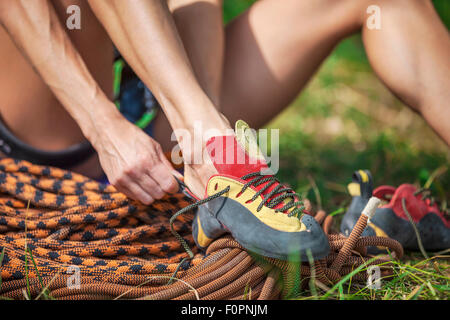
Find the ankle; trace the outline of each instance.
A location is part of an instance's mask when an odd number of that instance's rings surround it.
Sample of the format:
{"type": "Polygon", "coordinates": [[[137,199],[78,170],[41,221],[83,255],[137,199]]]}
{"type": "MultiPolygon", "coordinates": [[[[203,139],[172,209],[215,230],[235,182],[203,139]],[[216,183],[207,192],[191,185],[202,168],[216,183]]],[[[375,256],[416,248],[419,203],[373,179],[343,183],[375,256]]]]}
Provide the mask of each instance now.
{"type": "Polygon", "coordinates": [[[182,152],[185,170],[185,182],[186,184],[196,196],[201,197],[204,193],[210,177],[218,173],[208,154],[207,147],[207,143],[210,138],[217,136],[234,135],[234,131],[229,127],[227,122],[223,121],[222,128],[212,127],[208,124],[202,125],[203,130],[199,130],[199,125],[193,133],[178,138],[180,148],[182,152]]]}
{"type": "Polygon", "coordinates": [[[200,119],[195,120],[185,127],[174,131],[174,134],[178,143],[179,148],[182,153],[185,165],[190,165],[194,170],[201,169],[203,165],[208,165],[208,154],[206,150],[206,146],[209,140],[213,137],[235,135],[234,131],[230,126],[228,120],[219,113],[217,113],[218,116],[214,122],[212,121],[200,119]]]}
{"type": "Polygon", "coordinates": [[[213,165],[201,164],[203,165],[185,165],[184,170],[184,180],[185,184],[189,187],[190,191],[199,198],[202,198],[205,192],[207,183],[208,183],[210,177],[218,173],[216,169],[215,169],[213,165]]]}

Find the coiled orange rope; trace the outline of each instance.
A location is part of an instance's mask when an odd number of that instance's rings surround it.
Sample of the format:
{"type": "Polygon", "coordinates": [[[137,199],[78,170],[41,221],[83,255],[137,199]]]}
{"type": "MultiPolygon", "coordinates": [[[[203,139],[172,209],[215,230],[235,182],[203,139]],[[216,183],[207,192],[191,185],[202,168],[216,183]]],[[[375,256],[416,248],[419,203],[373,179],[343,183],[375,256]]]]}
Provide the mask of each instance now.
{"type": "MultiPolygon", "coordinates": [[[[130,200],[110,186],[104,185],[77,174],[55,168],[37,166],[27,162],[4,158],[0,163],[0,252],[4,252],[0,270],[2,280],[0,296],[15,299],[33,298],[86,299],[277,299],[294,290],[298,291],[307,285],[312,269],[308,262],[299,266],[285,261],[261,258],[247,252],[229,236],[216,240],[204,254],[194,249],[195,257],[182,265],[173,283],[167,284],[182,259],[188,256],[170,231],[169,220],[176,211],[189,204],[189,200],[181,194],[171,195],[149,206],[130,200]],[[79,272],[79,284],[71,285],[75,275],[79,272]]],[[[401,245],[392,239],[376,237],[360,237],[359,229],[365,226],[363,220],[350,238],[354,245],[343,254],[339,253],[349,238],[336,234],[329,234],[332,218],[320,212],[315,216],[329,236],[331,252],[326,259],[315,261],[313,266],[316,279],[325,284],[334,283],[370,258],[365,249],[368,245],[389,247],[396,257],[400,258],[403,253],[401,245]]],[[[174,225],[175,229],[190,246],[194,248],[191,232],[191,224],[194,212],[178,217],[174,225]]],[[[354,275],[354,281],[364,281],[367,277],[365,271],[354,275]]],[[[370,263],[374,264],[389,261],[383,257],[370,263]]]]}

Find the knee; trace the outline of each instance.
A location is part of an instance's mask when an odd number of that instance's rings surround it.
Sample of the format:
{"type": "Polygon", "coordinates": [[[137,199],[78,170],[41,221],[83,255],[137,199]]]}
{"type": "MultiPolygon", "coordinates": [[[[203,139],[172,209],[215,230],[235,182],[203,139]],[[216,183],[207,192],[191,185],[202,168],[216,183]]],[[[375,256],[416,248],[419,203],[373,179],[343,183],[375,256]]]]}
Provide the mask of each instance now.
{"type": "Polygon", "coordinates": [[[391,10],[405,12],[403,11],[412,9],[416,10],[418,9],[421,10],[428,8],[433,7],[432,0],[398,0],[394,1],[388,0],[380,0],[372,1],[374,0],[369,0],[367,4],[372,4],[379,5],[382,10],[391,10]]]}

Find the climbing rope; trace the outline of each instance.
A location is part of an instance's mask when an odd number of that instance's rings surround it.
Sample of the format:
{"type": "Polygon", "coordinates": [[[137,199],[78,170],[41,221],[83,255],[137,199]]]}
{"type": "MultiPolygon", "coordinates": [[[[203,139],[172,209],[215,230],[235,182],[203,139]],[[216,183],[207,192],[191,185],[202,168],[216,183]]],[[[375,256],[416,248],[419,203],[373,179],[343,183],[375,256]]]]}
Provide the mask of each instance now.
{"type": "MultiPolygon", "coordinates": [[[[261,257],[248,252],[229,236],[222,237],[211,244],[205,254],[195,248],[191,233],[191,224],[194,214],[191,210],[174,218],[172,231],[170,220],[177,211],[190,205],[190,200],[182,194],[169,195],[147,207],[116,191],[114,187],[96,182],[80,175],[59,169],[34,165],[28,162],[2,158],[0,162],[0,255],[0,272],[1,278],[0,297],[15,299],[54,298],[59,299],[276,299],[297,294],[306,288],[313,273],[317,281],[327,285],[334,283],[363,263],[369,265],[389,262],[389,258],[381,257],[367,263],[371,257],[366,251],[366,246],[383,246],[389,248],[395,258],[401,258],[403,250],[400,244],[392,239],[377,237],[360,237],[366,221],[361,220],[348,239],[342,235],[330,233],[332,218],[320,210],[315,217],[329,237],[331,252],[325,259],[313,262],[312,267],[308,263],[298,264],[261,257]],[[192,249],[192,260],[183,248],[187,243],[192,249]],[[171,231],[180,235],[181,239],[177,239],[171,231]],[[176,279],[170,279],[176,270],[176,279]],[[74,278],[79,274],[78,283],[74,278]]],[[[367,272],[358,272],[353,277],[353,281],[366,281],[367,272]]],[[[388,268],[384,274],[392,271],[388,268]]]]}

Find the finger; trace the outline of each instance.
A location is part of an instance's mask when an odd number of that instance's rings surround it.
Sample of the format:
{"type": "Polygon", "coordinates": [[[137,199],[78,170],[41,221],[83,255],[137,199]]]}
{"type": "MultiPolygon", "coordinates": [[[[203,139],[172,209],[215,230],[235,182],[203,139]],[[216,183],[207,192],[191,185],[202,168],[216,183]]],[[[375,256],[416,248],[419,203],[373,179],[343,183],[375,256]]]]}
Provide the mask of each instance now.
{"type": "Polygon", "coordinates": [[[152,177],[147,174],[142,174],[137,181],[141,188],[149,194],[155,199],[162,199],[166,194],[166,192],[162,190],[160,186],[152,177]]]}
{"type": "Polygon", "coordinates": [[[148,194],[154,199],[162,199],[166,194],[155,180],[149,175],[148,170],[141,166],[141,170],[136,168],[133,170],[129,170],[127,174],[133,182],[138,184],[142,190],[143,190],[148,194]]]}
{"type": "Polygon", "coordinates": [[[155,179],[160,185],[165,192],[170,193],[174,193],[178,192],[180,187],[178,181],[174,178],[176,177],[181,180],[184,180],[183,176],[177,171],[173,167],[169,160],[165,156],[163,153],[160,153],[160,159],[162,163],[166,170],[162,171],[160,176],[156,174],[155,179]]]}
{"type": "Polygon", "coordinates": [[[162,155],[161,160],[166,167],[168,168],[172,175],[179,179],[180,180],[184,180],[184,177],[180,172],[173,168],[172,164],[167,158],[165,155],[162,155]]]}
{"type": "Polygon", "coordinates": [[[154,202],[154,198],[140,187],[138,184],[133,182],[131,178],[124,176],[116,186],[117,189],[122,192],[130,198],[141,202],[146,205],[148,205],[154,202]]]}
{"type": "Polygon", "coordinates": [[[148,169],[148,173],[156,182],[164,192],[169,193],[176,193],[179,188],[178,183],[174,177],[171,172],[162,162],[148,169]]]}
{"type": "Polygon", "coordinates": [[[175,169],[171,171],[172,175],[179,179],[179,180],[184,181],[184,177],[180,172],[175,169]]]}

